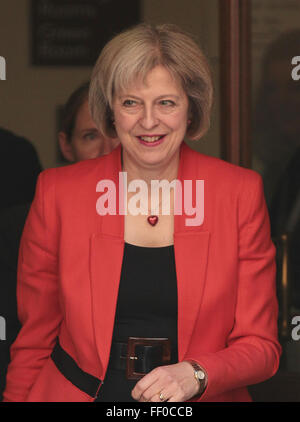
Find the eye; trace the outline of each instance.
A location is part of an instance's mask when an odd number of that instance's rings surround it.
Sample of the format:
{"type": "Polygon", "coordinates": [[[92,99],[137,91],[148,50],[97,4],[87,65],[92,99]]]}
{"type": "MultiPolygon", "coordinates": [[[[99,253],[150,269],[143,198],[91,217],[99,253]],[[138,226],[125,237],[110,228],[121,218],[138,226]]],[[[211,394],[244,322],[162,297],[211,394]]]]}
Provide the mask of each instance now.
{"type": "Polygon", "coordinates": [[[88,133],[84,134],[83,138],[86,140],[95,140],[93,139],[97,138],[98,134],[98,132],[86,132],[88,133]]]}
{"type": "Polygon", "coordinates": [[[174,101],[165,99],[163,100],[161,100],[159,104],[163,106],[169,106],[171,107],[176,105],[174,101]]]}
{"type": "Polygon", "coordinates": [[[127,99],[123,101],[122,105],[126,107],[131,107],[136,105],[138,103],[134,100],[130,99],[127,99]]]}

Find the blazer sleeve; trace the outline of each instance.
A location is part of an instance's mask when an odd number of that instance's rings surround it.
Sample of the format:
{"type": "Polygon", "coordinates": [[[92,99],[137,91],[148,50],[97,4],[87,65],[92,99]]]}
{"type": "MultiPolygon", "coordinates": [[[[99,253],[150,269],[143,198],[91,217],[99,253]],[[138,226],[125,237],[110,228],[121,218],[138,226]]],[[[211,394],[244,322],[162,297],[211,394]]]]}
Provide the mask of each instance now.
{"type": "Polygon", "coordinates": [[[13,401],[24,402],[36,378],[52,352],[62,319],[62,314],[59,301],[58,288],[58,260],[57,256],[58,244],[58,239],[55,209],[55,185],[54,181],[55,169],[43,171],[38,178],[36,193],[27,218],[21,240],[19,253],[17,286],[18,316],[22,326],[18,336],[11,348],[11,361],[8,368],[6,383],[6,388],[3,395],[5,401],[13,401]]]}
{"type": "Polygon", "coordinates": [[[219,351],[199,356],[196,350],[191,350],[186,358],[195,360],[207,371],[208,377],[207,387],[201,398],[207,400],[225,392],[261,382],[275,374],[278,368],[281,349],[277,335],[277,327],[278,307],[276,295],[276,281],[275,248],[271,240],[269,218],[264,197],[262,179],[258,174],[251,172],[252,178],[245,179],[240,193],[238,214],[239,222],[239,250],[237,267],[238,275],[237,297],[235,311],[235,322],[233,328],[228,337],[227,347],[219,351]]]}

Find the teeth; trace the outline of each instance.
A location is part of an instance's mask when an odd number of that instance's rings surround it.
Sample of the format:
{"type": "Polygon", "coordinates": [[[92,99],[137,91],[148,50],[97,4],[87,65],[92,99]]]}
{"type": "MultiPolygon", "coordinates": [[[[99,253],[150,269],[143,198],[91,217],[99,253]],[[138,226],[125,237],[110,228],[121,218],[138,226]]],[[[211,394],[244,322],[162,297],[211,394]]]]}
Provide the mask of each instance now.
{"type": "Polygon", "coordinates": [[[151,136],[153,137],[147,136],[141,136],[143,137],[139,137],[144,141],[149,142],[154,142],[160,139],[162,137],[160,136],[151,136]]]}

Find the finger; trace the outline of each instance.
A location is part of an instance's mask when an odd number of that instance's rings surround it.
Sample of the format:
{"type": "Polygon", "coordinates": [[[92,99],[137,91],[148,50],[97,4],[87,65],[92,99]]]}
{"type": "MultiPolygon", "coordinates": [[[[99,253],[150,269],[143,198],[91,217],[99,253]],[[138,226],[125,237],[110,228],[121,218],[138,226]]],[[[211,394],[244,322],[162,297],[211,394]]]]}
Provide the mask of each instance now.
{"type": "Polygon", "coordinates": [[[140,398],[140,401],[159,401],[159,399],[155,400],[153,400],[153,396],[154,397],[158,398],[159,395],[164,386],[161,381],[162,380],[159,380],[150,385],[148,389],[145,390],[142,394],[140,398]]]}
{"type": "Polygon", "coordinates": [[[162,389],[160,393],[152,397],[151,401],[154,402],[164,402],[168,401],[171,396],[172,396],[171,393],[165,391],[167,390],[163,389],[162,389]]]}
{"type": "Polygon", "coordinates": [[[141,397],[146,390],[154,383],[158,380],[158,376],[156,372],[152,371],[150,373],[146,375],[137,382],[131,393],[132,397],[136,400],[140,401],[141,397]]]}
{"type": "Polygon", "coordinates": [[[146,396],[147,400],[153,402],[162,402],[166,401],[177,393],[177,383],[173,382],[169,383],[157,383],[153,385],[153,390],[152,387],[144,393],[144,396],[146,396]]]}

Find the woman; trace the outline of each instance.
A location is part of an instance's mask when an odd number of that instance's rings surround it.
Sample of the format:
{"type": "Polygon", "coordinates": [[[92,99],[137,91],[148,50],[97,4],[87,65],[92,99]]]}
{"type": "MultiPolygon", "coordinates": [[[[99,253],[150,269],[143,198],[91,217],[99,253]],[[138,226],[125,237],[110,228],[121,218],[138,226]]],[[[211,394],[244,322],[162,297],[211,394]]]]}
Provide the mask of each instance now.
{"type": "Polygon", "coordinates": [[[19,312],[23,327],[12,351],[12,362],[9,369],[5,400],[20,401],[247,401],[251,400],[245,386],[268,379],[277,371],[281,347],[277,340],[277,305],[275,291],[274,248],[270,239],[269,224],[260,177],[252,171],[194,152],[183,143],[184,136],[194,139],[201,137],[208,128],[212,96],[210,72],[203,54],[191,38],[172,25],[156,26],[140,25],[117,36],[105,46],[94,69],[90,91],[92,116],[102,134],[119,137],[121,145],[109,155],[64,168],[47,170],[40,177],[36,196],[23,235],[19,267],[19,312]],[[154,192],[157,180],[170,187],[175,179],[174,187],[158,195],[154,192]]]}
{"type": "Polygon", "coordinates": [[[63,156],[67,162],[77,162],[83,160],[95,158],[109,153],[119,144],[118,140],[104,137],[99,132],[90,114],[88,103],[89,83],[87,82],[77,88],[69,97],[63,109],[61,125],[61,129],[58,135],[60,149],[63,156]]]}

